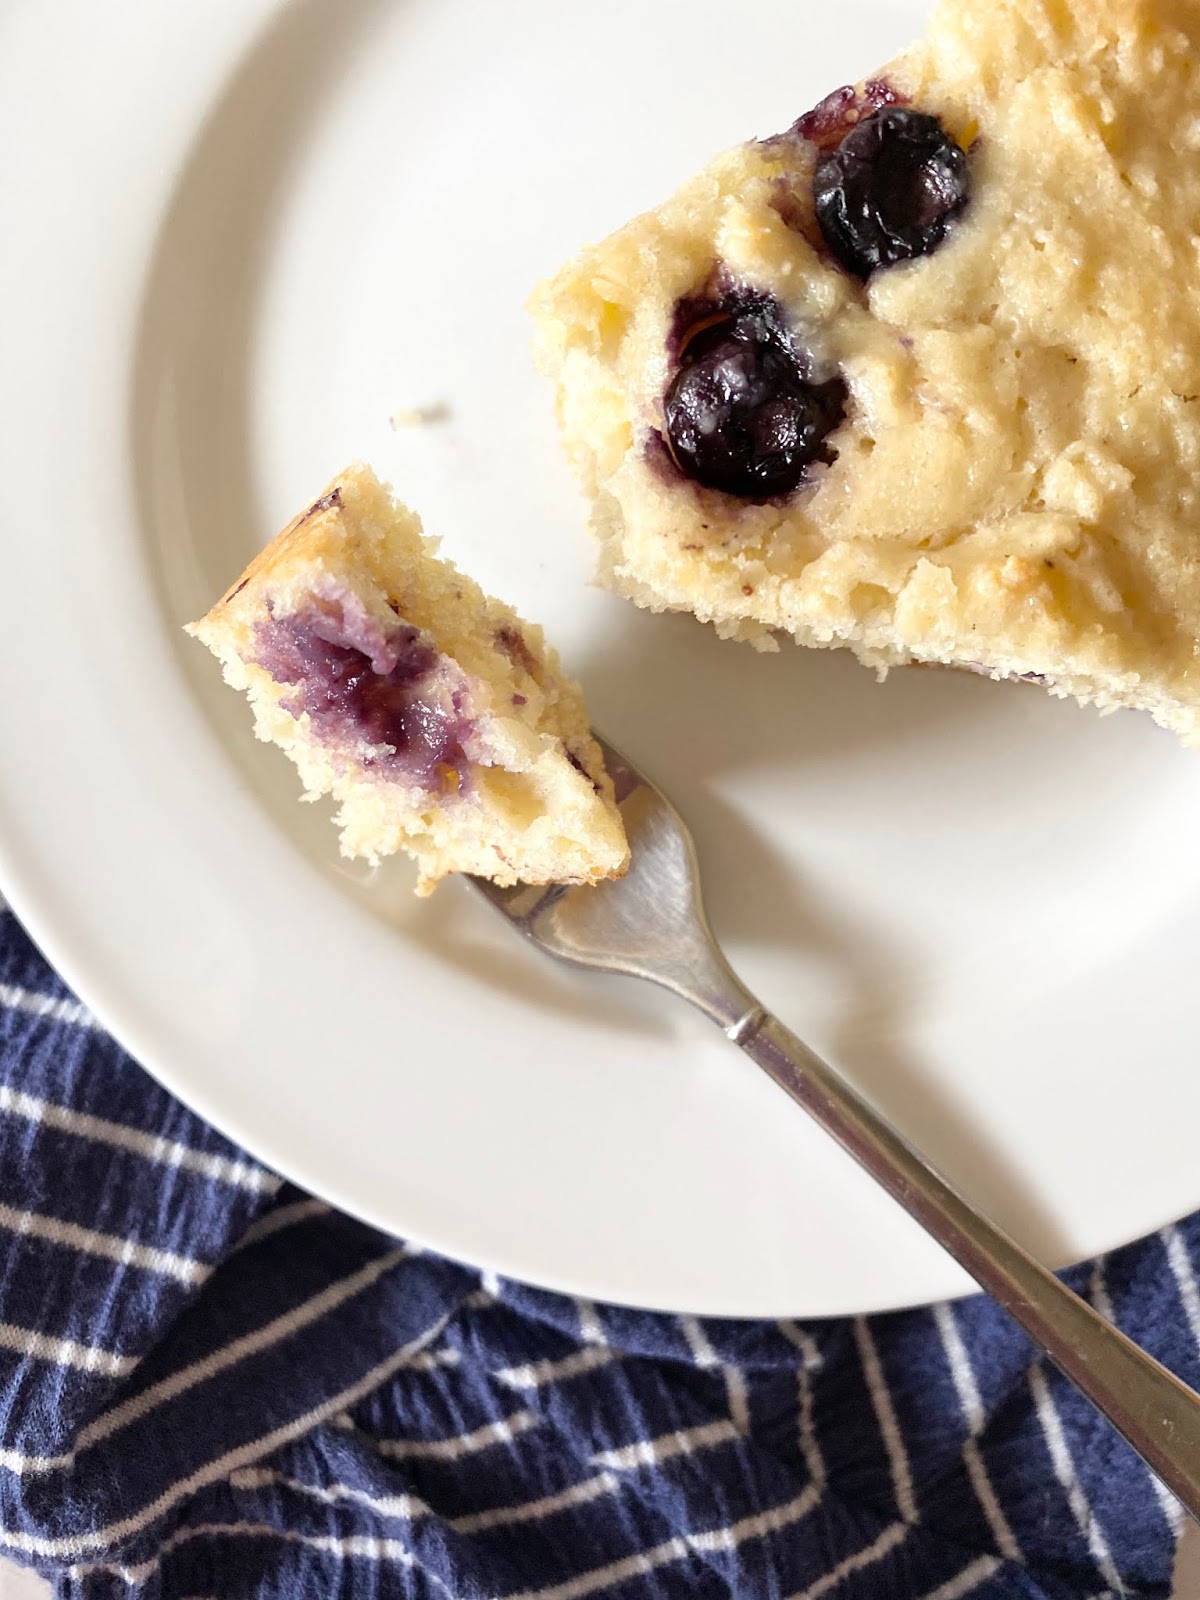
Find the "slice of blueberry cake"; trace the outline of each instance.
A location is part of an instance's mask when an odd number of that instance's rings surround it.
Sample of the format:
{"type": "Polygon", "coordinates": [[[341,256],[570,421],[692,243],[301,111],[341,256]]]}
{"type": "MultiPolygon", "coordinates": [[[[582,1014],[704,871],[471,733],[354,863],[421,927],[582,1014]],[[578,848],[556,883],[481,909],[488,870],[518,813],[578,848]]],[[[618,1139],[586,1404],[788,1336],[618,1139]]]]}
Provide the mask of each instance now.
{"type": "Polygon", "coordinates": [[[765,649],[784,631],[808,646],[847,646],[876,670],[912,661],[967,666],[995,677],[1031,678],[1088,703],[1142,707],[1194,745],[1200,738],[1200,6],[1193,0],[939,0],[926,39],[867,82],[837,90],[784,133],[724,153],[669,201],[574,261],[534,296],[539,362],[555,381],[564,443],[590,498],[604,582],[644,607],[685,610],[765,649]]]}
{"type": "Polygon", "coordinates": [[[463,870],[501,882],[592,882],[623,874],[629,858],[624,829],[578,685],[566,678],[540,631],[440,558],[414,515],[399,505],[366,466],[345,471],[266,548],[206,617],[188,627],[221,661],[227,681],[251,700],[259,738],[279,745],[294,761],[310,800],[330,793],[337,803],[343,854],[375,861],[403,848],[420,863],[419,893],[428,893],[445,874],[463,870]]]}

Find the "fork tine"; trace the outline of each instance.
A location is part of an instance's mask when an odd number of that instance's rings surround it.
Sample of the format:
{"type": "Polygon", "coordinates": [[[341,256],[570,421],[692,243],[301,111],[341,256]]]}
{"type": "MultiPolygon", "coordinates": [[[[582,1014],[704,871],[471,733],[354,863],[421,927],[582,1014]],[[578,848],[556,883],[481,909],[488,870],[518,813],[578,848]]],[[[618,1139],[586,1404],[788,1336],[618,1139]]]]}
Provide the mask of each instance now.
{"type": "Polygon", "coordinates": [[[681,815],[649,779],[607,741],[599,738],[629,837],[632,861],[627,876],[590,886],[521,886],[506,890],[473,878],[476,888],[515,928],[549,954],[575,965],[642,978],[677,992],[725,1026],[745,1014],[749,997],[713,940],[702,908],[697,861],[690,833],[681,815]]]}
{"type": "Polygon", "coordinates": [[[661,798],[665,799],[650,781],[618,750],[593,729],[593,735],[604,756],[606,768],[613,783],[619,807],[638,786],[645,786],[652,789],[661,798]]]}

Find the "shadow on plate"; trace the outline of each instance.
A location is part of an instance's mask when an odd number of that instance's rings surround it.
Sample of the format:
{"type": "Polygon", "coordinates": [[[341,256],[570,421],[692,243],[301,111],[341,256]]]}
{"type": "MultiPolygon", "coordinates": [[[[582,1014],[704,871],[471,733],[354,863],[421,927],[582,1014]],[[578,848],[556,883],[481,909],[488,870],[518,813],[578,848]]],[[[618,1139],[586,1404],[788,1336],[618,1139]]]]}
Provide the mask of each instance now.
{"type": "MultiPolygon", "coordinates": [[[[906,967],[866,919],[851,917],[807,883],[793,866],[785,864],[746,818],[710,793],[703,797],[709,828],[720,834],[730,861],[737,861],[737,885],[706,896],[713,928],[727,950],[751,951],[764,944],[787,951],[804,970],[804,988],[820,987],[825,1018],[822,1047],[831,1060],[895,1123],[923,1154],[963,1188],[986,1213],[1047,1260],[1066,1264],[1072,1252],[1056,1221],[975,1116],[934,1081],[911,1044],[921,992],[921,971],[906,967]]],[[[803,1038],[811,1037],[804,1006],[775,983],[758,996],[803,1038]]]]}
{"type": "MultiPolygon", "coordinates": [[[[416,871],[406,862],[394,861],[375,869],[350,868],[359,885],[372,875],[376,880],[362,904],[475,984],[508,998],[516,997],[529,1004],[532,1024],[540,1014],[558,1015],[617,1038],[624,1035],[647,1040],[669,1038],[675,1030],[667,998],[654,993],[648,986],[617,977],[585,973],[549,958],[526,943],[464,879],[449,879],[429,898],[418,903],[411,894],[416,871]]],[[[462,1003],[470,1007],[473,998],[465,994],[462,1003]]]]}
{"type": "MultiPolygon", "coordinates": [[[[809,773],[815,765],[856,759],[865,746],[909,752],[919,743],[951,743],[968,726],[987,725],[989,739],[1021,738],[1034,690],[1022,685],[994,685],[964,674],[900,670],[881,684],[845,651],[800,651],[785,639],[777,655],[726,642],[688,617],[628,612],[615,647],[580,664],[595,718],[675,799],[698,840],[708,914],[729,952],[767,949],[803,965],[810,988],[814,966],[825,990],[823,1010],[837,1019],[827,1035],[829,1053],[858,1086],[936,1163],[965,1186],[980,1206],[1049,1259],[1065,1261],[1070,1251],[1059,1228],[978,1121],[931,1079],[910,1043],[926,980],[917,958],[820,894],[796,862],[786,859],[747,817],[722,798],[721,779],[730,771],[768,767],[809,773]]],[[[762,995],[802,1037],[807,1020],[783,994],[762,995]]]]}
{"type": "Polygon", "coordinates": [[[724,771],[760,767],[815,767],[840,761],[852,752],[952,740],[958,726],[986,721],[998,729],[1019,717],[1027,686],[995,685],[965,673],[907,668],[893,672],[882,684],[845,650],[801,650],[785,637],[778,652],[762,653],[745,644],[721,640],[712,628],[680,614],[653,615],[614,600],[613,634],[598,651],[575,664],[586,687],[594,722],[619,746],[624,745],[665,784],[675,771],[690,782],[708,782],[724,771]]]}

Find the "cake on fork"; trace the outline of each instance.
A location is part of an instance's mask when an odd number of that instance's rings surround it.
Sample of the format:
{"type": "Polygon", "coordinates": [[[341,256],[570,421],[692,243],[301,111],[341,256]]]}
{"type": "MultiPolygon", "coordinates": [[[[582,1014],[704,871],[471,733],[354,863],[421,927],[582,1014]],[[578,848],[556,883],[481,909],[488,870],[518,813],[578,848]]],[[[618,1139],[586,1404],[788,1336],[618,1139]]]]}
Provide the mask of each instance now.
{"type": "Polygon", "coordinates": [[[836,90],[784,132],[723,153],[665,204],[576,258],[533,299],[539,362],[555,383],[563,439],[589,500],[603,583],[644,607],[692,612],[724,635],[772,649],[782,634],[809,646],[846,646],[877,671],[914,661],[1042,682],[1053,692],[1106,708],[1141,707],[1192,745],[1200,740],[1200,5],[1193,0],[938,0],[925,39],[865,82],[836,90]]]}
{"type": "Polygon", "coordinates": [[[591,733],[581,690],[565,674],[542,634],[440,557],[413,514],[397,503],[366,466],[345,471],[262,552],[208,615],[188,628],[222,663],[226,680],[250,699],[258,736],[281,747],[296,764],[308,799],[330,794],[337,803],[343,853],[373,861],[405,849],[420,865],[418,893],[428,893],[447,872],[485,875],[500,883],[592,883],[625,872],[629,848],[601,752],[591,733]]]}

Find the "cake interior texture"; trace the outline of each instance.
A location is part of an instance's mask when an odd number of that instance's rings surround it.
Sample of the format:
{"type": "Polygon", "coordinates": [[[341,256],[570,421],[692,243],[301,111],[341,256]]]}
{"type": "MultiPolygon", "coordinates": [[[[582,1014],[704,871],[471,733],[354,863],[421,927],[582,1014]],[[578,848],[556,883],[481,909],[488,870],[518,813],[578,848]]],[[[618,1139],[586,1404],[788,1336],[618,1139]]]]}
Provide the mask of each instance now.
{"type": "Polygon", "coordinates": [[[913,660],[1032,680],[1100,707],[1139,706],[1194,746],[1200,740],[1200,6],[1192,0],[938,0],[925,39],[860,85],[838,89],[789,129],[723,153],[665,204],[581,255],[534,295],[538,361],[555,382],[563,440],[590,503],[603,583],[642,606],[692,612],[723,634],[769,649],[786,633],[808,646],[847,646],[878,672],[913,660]]]}
{"type": "Polygon", "coordinates": [[[228,683],[248,695],[259,737],[280,746],[297,765],[307,798],[335,797],[343,853],[373,861],[405,849],[418,860],[422,894],[453,870],[476,873],[500,882],[592,882],[624,872],[629,854],[610,779],[590,728],[581,690],[565,674],[541,632],[438,556],[436,544],[365,466],[349,468],[262,553],[207,616],[188,629],[219,657],[228,683]]]}

